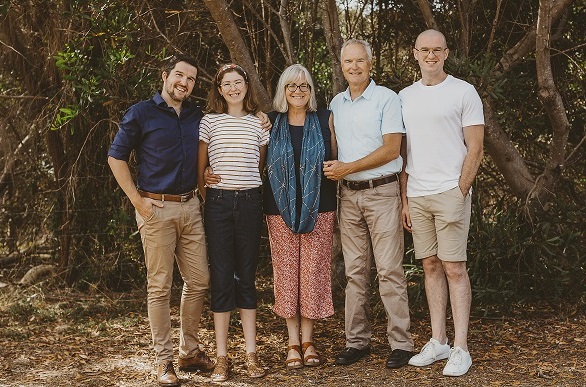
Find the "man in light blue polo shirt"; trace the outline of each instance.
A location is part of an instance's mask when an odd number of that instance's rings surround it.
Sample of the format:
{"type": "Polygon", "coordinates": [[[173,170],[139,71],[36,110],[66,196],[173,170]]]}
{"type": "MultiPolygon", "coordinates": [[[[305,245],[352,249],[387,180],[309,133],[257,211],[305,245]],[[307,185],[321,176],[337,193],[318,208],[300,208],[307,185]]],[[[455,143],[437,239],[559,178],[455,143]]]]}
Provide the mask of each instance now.
{"type": "Polygon", "coordinates": [[[345,309],[346,349],[336,357],[336,363],[342,365],[352,364],[370,353],[371,328],[368,317],[372,255],[377,269],[381,299],[388,317],[387,334],[392,351],[386,362],[387,368],[399,368],[407,364],[413,353],[413,341],[409,332],[410,322],[406,282],[402,265],[404,251],[403,232],[401,220],[401,199],[398,178],[403,162],[400,154],[401,140],[405,131],[402,121],[400,101],[396,93],[385,87],[379,86],[369,77],[372,66],[372,52],[369,44],[362,40],[351,39],[345,42],[341,50],[342,70],[349,87],[334,97],[329,106],[333,113],[338,150],[338,160],[324,162],[324,173],[331,180],[341,180],[341,193],[339,225],[347,279],[345,309]]]}

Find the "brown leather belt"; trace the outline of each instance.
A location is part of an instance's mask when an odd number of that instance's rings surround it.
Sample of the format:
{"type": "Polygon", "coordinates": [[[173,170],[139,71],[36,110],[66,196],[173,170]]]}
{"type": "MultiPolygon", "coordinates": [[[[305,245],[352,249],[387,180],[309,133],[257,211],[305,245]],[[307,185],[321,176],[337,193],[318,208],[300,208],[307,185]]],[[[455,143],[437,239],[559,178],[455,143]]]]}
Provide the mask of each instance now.
{"type": "Polygon", "coordinates": [[[341,184],[351,190],[362,190],[376,187],[385,184],[393,182],[398,179],[398,175],[396,174],[386,176],[370,180],[358,181],[351,181],[343,179],[341,184]]]}
{"type": "Polygon", "coordinates": [[[164,194],[152,193],[140,190],[137,190],[142,197],[146,197],[151,199],[164,201],[181,202],[186,202],[195,196],[195,190],[188,193],[179,195],[169,194],[164,194]]]}

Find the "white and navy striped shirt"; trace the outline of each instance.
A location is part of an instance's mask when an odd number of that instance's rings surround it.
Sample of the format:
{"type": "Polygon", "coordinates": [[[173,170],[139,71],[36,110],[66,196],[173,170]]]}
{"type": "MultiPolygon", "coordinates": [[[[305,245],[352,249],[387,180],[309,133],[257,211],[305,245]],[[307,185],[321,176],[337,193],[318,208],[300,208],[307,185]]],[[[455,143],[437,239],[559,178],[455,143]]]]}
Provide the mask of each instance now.
{"type": "Polygon", "coordinates": [[[213,188],[231,190],[249,189],[261,186],[262,182],[259,170],[260,147],[268,145],[270,132],[262,129],[259,118],[251,114],[241,117],[236,117],[226,114],[209,113],[202,118],[199,129],[199,139],[208,144],[208,156],[210,165],[213,169],[213,173],[221,176],[221,182],[211,187],[213,188]]]}

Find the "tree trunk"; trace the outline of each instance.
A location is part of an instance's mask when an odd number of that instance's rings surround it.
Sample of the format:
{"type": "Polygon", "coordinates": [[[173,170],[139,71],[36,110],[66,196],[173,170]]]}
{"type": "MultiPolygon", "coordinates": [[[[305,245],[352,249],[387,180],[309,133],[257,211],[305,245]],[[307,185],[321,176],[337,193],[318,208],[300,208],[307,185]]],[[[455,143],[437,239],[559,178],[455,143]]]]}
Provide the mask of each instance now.
{"type": "Polygon", "coordinates": [[[322,0],[322,21],[325,34],[326,42],[330,55],[332,66],[332,87],[334,96],[345,89],[345,80],[341,68],[341,64],[340,53],[342,45],[342,39],[339,24],[338,10],[336,0],[322,0]]]}
{"type": "Polygon", "coordinates": [[[530,193],[528,201],[537,200],[541,205],[545,205],[545,201],[552,195],[559,176],[564,166],[567,144],[570,128],[563,101],[556,86],[553,76],[550,57],[550,37],[552,26],[552,16],[553,0],[539,0],[539,13],[536,31],[536,59],[537,77],[539,88],[539,96],[549,117],[552,127],[552,138],[550,149],[549,159],[541,176],[537,179],[535,187],[530,193]]]}
{"type": "Polygon", "coordinates": [[[460,35],[460,41],[459,45],[460,55],[463,55],[464,57],[468,57],[470,48],[471,38],[471,15],[473,8],[470,0],[458,0],[458,8],[461,26],[460,35]]]}
{"type": "Polygon", "coordinates": [[[505,132],[496,118],[492,108],[490,98],[484,97],[483,102],[485,121],[485,144],[487,152],[490,156],[503,176],[509,187],[513,192],[520,196],[525,196],[533,186],[534,182],[534,178],[518,150],[505,132]]]}
{"type": "Polygon", "coordinates": [[[42,265],[39,265],[32,268],[27,271],[27,272],[18,283],[19,285],[24,286],[29,286],[33,285],[37,283],[41,280],[49,275],[55,275],[55,266],[46,264],[42,265]]]}
{"type": "Polygon", "coordinates": [[[429,0],[417,0],[417,3],[422,13],[422,15],[425,21],[427,28],[439,30],[439,27],[433,15],[433,14],[429,0]]]}
{"type": "Polygon", "coordinates": [[[285,54],[286,65],[288,66],[296,62],[296,56],[293,52],[293,46],[291,37],[291,33],[289,13],[288,7],[289,1],[287,0],[281,0],[279,11],[279,20],[283,37],[284,44],[285,50],[286,56],[285,54]]]}
{"type": "MultiPolygon", "coordinates": [[[[497,166],[514,194],[529,201],[536,199],[538,202],[544,200],[554,183],[552,174],[536,177],[530,171],[522,155],[508,137],[498,122],[491,107],[492,99],[486,95],[483,99],[485,111],[486,147],[487,151],[497,166]]],[[[524,57],[530,54],[536,46],[537,25],[533,25],[527,32],[511,49],[506,52],[493,72],[494,77],[500,76],[522,61],[524,57]]],[[[552,23],[559,19],[571,4],[573,0],[561,0],[553,2],[550,0],[549,29],[552,23]]],[[[558,133],[556,139],[550,146],[550,158],[552,152],[559,152],[561,148],[565,156],[565,147],[567,143],[567,134],[558,133]]],[[[562,128],[567,120],[564,113],[563,119],[559,114],[559,108],[563,109],[563,104],[559,98],[560,105],[556,109],[555,117],[562,118],[557,122],[551,121],[558,128],[562,128]]],[[[559,166],[563,163],[563,158],[558,155],[556,159],[559,166]]],[[[556,168],[555,163],[545,167],[552,170],[556,168]]],[[[559,131],[569,131],[568,127],[559,131]]],[[[553,89],[544,89],[548,92],[553,89]]]]}
{"type": "Polygon", "coordinates": [[[250,54],[250,50],[242,37],[236,24],[231,10],[225,0],[203,0],[215,21],[224,42],[228,48],[232,59],[234,61],[246,69],[249,75],[249,80],[256,93],[261,109],[267,111],[271,109],[271,99],[262,84],[255,65],[250,54]]]}

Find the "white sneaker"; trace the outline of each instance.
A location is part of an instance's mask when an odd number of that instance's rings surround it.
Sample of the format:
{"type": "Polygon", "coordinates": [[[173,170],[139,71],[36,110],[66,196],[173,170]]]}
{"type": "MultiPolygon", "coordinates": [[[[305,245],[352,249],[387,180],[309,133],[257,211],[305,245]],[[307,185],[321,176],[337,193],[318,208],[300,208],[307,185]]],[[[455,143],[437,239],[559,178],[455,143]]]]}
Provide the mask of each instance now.
{"type": "Polygon", "coordinates": [[[443,376],[460,376],[466,374],[472,364],[471,356],[468,352],[459,347],[455,347],[450,350],[448,362],[447,363],[443,370],[443,376]]]}
{"type": "Polygon", "coordinates": [[[432,338],[431,338],[429,342],[423,346],[419,354],[415,355],[410,359],[408,364],[414,366],[418,366],[420,367],[430,365],[436,361],[441,360],[448,358],[450,352],[450,348],[449,344],[440,344],[440,342],[432,338]]]}

